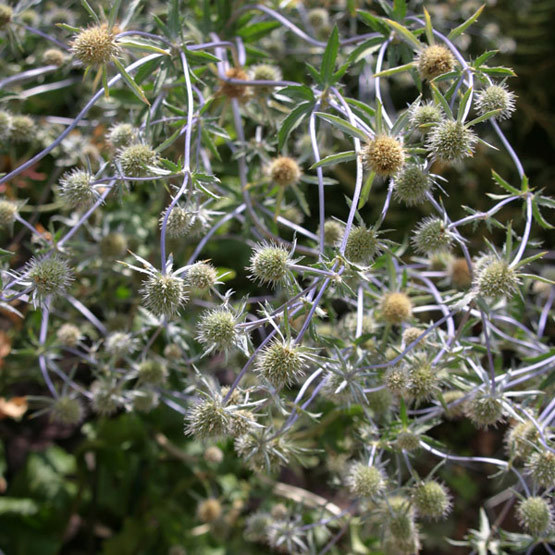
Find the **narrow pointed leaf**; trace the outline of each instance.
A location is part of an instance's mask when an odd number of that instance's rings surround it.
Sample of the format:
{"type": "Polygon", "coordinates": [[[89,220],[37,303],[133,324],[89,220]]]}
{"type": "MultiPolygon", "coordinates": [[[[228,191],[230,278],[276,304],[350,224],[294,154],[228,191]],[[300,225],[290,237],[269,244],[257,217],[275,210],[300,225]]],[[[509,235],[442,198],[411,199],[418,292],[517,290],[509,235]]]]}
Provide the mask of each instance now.
{"type": "Polygon", "coordinates": [[[120,73],[123,79],[126,84],[130,89],[141,101],[150,106],[150,104],[141,88],[137,85],[130,75],[127,72],[119,60],[115,59],[112,61],[120,73]]]}

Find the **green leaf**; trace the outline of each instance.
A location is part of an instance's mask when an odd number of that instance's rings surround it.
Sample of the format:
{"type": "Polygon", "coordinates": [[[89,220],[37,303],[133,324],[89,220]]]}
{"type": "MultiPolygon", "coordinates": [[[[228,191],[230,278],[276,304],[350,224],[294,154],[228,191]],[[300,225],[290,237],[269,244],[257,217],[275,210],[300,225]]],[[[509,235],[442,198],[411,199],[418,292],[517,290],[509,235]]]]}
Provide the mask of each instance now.
{"type": "Polygon", "coordinates": [[[389,30],[388,26],[384,23],[383,19],[375,16],[369,12],[361,10],[358,10],[357,14],[361,20],[375,31],[379,32],[385,36],[389,36],[389,30]]]}
{"type": "Polygon", "coordinates": [[[492,51],[487,51],[477,58],[472,65],[473,67],[478,68],[485,62],[490,58],[497,54],[500,51],[496,50],[490,50],[492,51]]]}
{"type": "Polygon", "coordinates": [[[272,32],[276,28],[280,27],[280,23],[276,21],[264,21],[243,27],[236,32],[241,37],[246,41],[255,41],[260,39],[272,32]]]}
{"type": "Polygon", "coordinates": [[[366,134],[343,119],[333,115],[321,112],[317,112],[314,114],[326,121],[342,131],[354,137],[366,142],[368,138],[366,134]]]}
{"type": "Polygon", "coordinates": [[[347,59],[350,63],[355,63],[364,58],[369,57],[372,53],[376,51],[380,48],[384,41],[384,37],[378,36],[380,37],[374,37],[362,43],[353,50],[349,55],[347,59]]]}
{"type": "Polygon", "coordinates": [[[406,1],[404,0],[394,0],[393,3],[393,16],[398,20],[402,20],[406,17],[407,9],[406,1]]]}
{"type": "Polygon", "coordinates": [[[423,46],[421,42],[406,28],[397,22],[390,19],[385,18],[384,20],[393,30],[398,32],[403,39],[417,51],[421,50],[423,46]]]}
{"type": "Polygon", "coordinates": [[[457,118],[458,121],[462,121],[463,116],[467,105],[470,100],[470,97],[473,91],[472,87],[469,87],[465,93],[460,101],[458,109],[457,118]]]}
{"type": "Polygon", "coordinates": [[[368,177],[363,187],[357,208],[360,210],[366,203],[369,197],[373,182],[376,176],[376,174],[373,170],[368,177]]]}
{"type": "Polygon", "coordinates": [[[121,63],[118,59],[114,59],[113,62],[116,67],[121,75],[123,79],[126,84],[130,89],[141,101],[150,106],[150,104],[141,88],[137,85],[130,75],[127,72],[121,63]]]}
{"type": "Polygon", "coordinates": [[[119,10],[121,4],[121,0],[114,0],[110,10],[108,20],[108,25],[110,29],[114,26],[119,10]]]}
{"type": "Polygon", "coordinates": [[[516,188],[512,186],[506,181],[494,170],[492,170],[492,176],[494,180],[495,180],[497,184],[509,192],[515,195],[520,195],[521,191],[516,188]]]}
{"type": "Polygon", "coordinates": [[[543,216],[540,211],[537,203],[534,198],[532,201],[532,210],[533,216],[536,221],[542,228],[547,229],[552,229],[555,227],[549,223],[543,216]]]}
{"type": "Polygon", "coordinates": [[[339,163],[356,159],[356,151],[352,150],[330,155],[322,159],[318,162],[314,164],[310,167],[311,170],[315,169],[319,167],[323,167],[337,164],[339,163]]]}
{"type": "Polygon", "coordinates": [[[516,73],[512,69],[504,67],[480,67],[480,71],[489,75],[491,75],[516,76],[516,73]]]}
{"type": "Polygon", "coordinates": [[[548,255],[548,251],[544,251],[531,256],[524,259],[521,259],[514,267],[519,268],[525,266],[538,259],[544,257],[547,253],[548,255]]]}
{"type": "Polygon", "coordinates": [[[408,427],[408,421],[407,408],[405,403],[403,399],[401,397],[400,399],[400,418],[402,423],[404,427],[408,427]]]}
{"type": "Polygon", "coordinates": [[[99,18],[92,8],[88,3],[87,0],[81,0],[81,4],[86,10],[89,14],[94,20],[97,25],[100,25],[101,23],[99,18]]]}
{"type": "Polygon", "coordinates": [[[407,71],[411,69],[415,66],[415,62],[411,62],[406,64],[392,68],[386,69],[374,74],[375,78],[388,76],[407,71]]]}
{"type": "Polygon", "coordinates": [[[447,115],[451,118],[453,118],[453,114],[449,105],[449,104],[445,98],[434,83],[430,83],[431,88],[433,96],[437,103],[439,103],[447,115]]]}
{"type": "Polygon", "coordinates": [[[430,16],[425,7],[423,10],[424,11],[425,21],[425,31],[426,35],[429,45],[433,45],[435,43],[432,24],[430,16]]]}
{"type": "Polygon", "coordinates": [[[339,46],[339,39],[337,25],[335,25],[332,31],[322,58],[322,61],[320,71],[320,76],[323,83],[327,85],[332,84],[332,79],[336,62],[339,46]]]}
{"type": "Polygon", "coordinates": [[[118,40],[118,44],[125,47],[140,50],[169,56],[171,54],[169,52],[145,41],[140,39],[129,39],[126,37],[118,40]]]}
{"type": "Polygon", "coordinates": [[[313,91],[309,87],[302,85],[292,85],[283,88],[279,90],[279,95],[283,95],[293,99],[312,101],[315,100],[313,91]]]}
{"type": "Polygon", "coordinates": [[[184,52],[186,56],[188,62],[192,64],[199,63],[208,63],[217,62],[215,63],[222,61],[218,57],[208,52],[202,51],[192,51],[185,48],[184,52]]]}
{"type": "Polygon", "coordinates": [[[303,120],[310,112],[313,107],[313,102],[302,102],[300,105],[293,109],[283,121],[278,133],[278,141],[279,149],[281,150],[290,134],[303,120]]]}
{"type": "Polygon", "coordinates": [[[71,26],[65,23],[56,23],[56,26],[71,32],[76,33],[80,33],[82,29],[79,29],[81,28],[71,26]]]}
{"type": "Polygon", "coordinates": [[[476,118],[465,124],[466,127],[470,127],[477,124],[487,120],[500,114],[502,110],[500,109],[496,109],[498,110],[493,110],[486,113],[476,118]]]}
{"type": "Polygon", "coordinates": [[[485,7],[484,3],[480,8],[463,23],[451,31],[448,36],[449,40],[452,40],[460,35],[470,26],[476,21],[482,12],[485,7]]]}

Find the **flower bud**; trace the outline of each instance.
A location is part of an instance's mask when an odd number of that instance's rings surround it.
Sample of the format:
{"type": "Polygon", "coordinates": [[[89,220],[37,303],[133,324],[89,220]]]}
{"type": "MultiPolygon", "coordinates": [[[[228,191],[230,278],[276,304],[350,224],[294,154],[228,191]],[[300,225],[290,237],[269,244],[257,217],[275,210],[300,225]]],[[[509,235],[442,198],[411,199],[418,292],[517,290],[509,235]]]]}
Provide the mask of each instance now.
{"type": "Polygon", "coordinates": [[[16,202],[9,201],[4,199],[0,199],[0,229],[5,229],[11,231],[17,215],[18,213],[18,206],[16,202]]]}
{"type": "Polygon", "coordinates": [[[383,299],[381,305],[382,317],[387,323],[394,324],[399,324],[406,321],[411,317],[412,311],[412,304],[409,298],[405,293],[398,292],[387,293],[383,299]]]}
{"type": "Polygon", "coordinates": [[[55,254],[55,255],[38,259],[33,257],[28,264],[28,275],[36,297],[41,300],[51,295],[55,296],[64,294],[67,290],[74,279],[73,274],[66,260],[55,254]]]}
{"type": "Polygon", "coordinates": [[[474,286],[480,296],[491,298],[505,297],[509,298],[513,296],[518,289],[519,281],[516,271],[504,260],[495,258],[491,258],[483,264],[477,265],[474,286]]]}
{"type": "Polygon", "coordinates": [[[302,376],[307,365],[306,356],[303,352],[302,348],[293,344],[292,340],[286,341],[274,340],[270,345],[264,348],[258,357],[256,365],[256,370],[277,389],[295,382],[302,376]]]}
{"type": "Polygon", "coordinates": [[[220,503],[217,499],[212,498],[202,501],[198,506],[197,511],[197,515],[200,520],[205,523],[210,523],[220,518],[222,512],[222,508],[220,503]]]}
{"type": "Polygon", "coordinates": [[[446,162],[459,160],[472,155],[474,146],[478,139],[474,132],[458,121],[446,120],[441,122],[430,132],[426,146],[435,158],[446,162]]]}
{"type": "Polygon", "coordinates": [[[419,515],[425,518],[432,519],[443,519],[452,511],[452,505],[449,494],[444,486],[438,482],[430,480],[421,483],[414,487],[412,491],[412,501],[419,515]]]}
{"type": "Polygon", "coordinates": [[[555,483],[555,454],[547,450],[543,450],[535,453],[531,456],[527,464],[527,472],[531,475],[534,482],[541,486],[548,488],[552,487],[555,483]]]}
{"type": "Polygon", "coordinates": [[[120,123],[122,124],[117,124],[111,127],[108,134],[108,141],[114,149],[118,149],[130,146],[137,141],[137,131],[130,123],[120,123]]]}
{"type": "Polygon", "coordinates": [[[44,63],[48,65],[54,65],[59,66],[63,65],[64,61],[65,61],[65,57],[64,53],[60,50],[55,48],[51,48],[46,50],[43,54],[42,58],[44,63]]]}
{"type": "Polygon", "coordinates": [[[347,480],[347,484],[351,492],[357,496],[366,497],[375,497],[382,493],[385,489],[386,485],[383,473],[377,466],[369,466],[361,463],[357,463],[350,468],[347,480]]]}
{"type": "Polygon", "coordinates": [[[527,531],[534,536],[542,535],[552,528],[553,524],[553,511],[548,501],[540,497],[529,497],[518,504],[517,511],[517,515],[522,526],[527,531]]]}
{"type": "Polygon", "coordinates": [[[477,428],[486,428],[489,426],[494,426],[504,419],[504,410],[500,398],[492,396],[490,394],[479,392],[474,398],[467,403],[466,410],[467,415],[477,428]]]}
{"type": "Polygon", "coordinates": [[[236,326],[236,318],[230,310],[220,307],[215,309],[207,311],[203,314],[198,325],[197,340],[208,348],[208,352],[215,351],[228,351],[236,345],[238,337],[236,326]]]}
{"type": "Polygon", "coordinates": [[[281,156],[272,160],[269,169],[269,173],[272,180],[275,184],[281,187],[287,187],[298,183],[301,176],[301,171],[297,163],[294,159],[285,156],[281,156]]]}
{"type": "Polygon", "coordinates": [[[58,330],[56,335],[59,342],[64,346],[71,347],[75,347],[78,343],[82,336],[81,332],[79,328],[73,324],[69,323],[64,323],[58,330]]]}
{"type": "Polygon", "coordinates": [[[366,165],[379,176],[390,176],[395,174],[402,168],[405,158],[404,152],[401,143],[392,137],[382,135],[376,137],[367,144],[363,152],[366,165]]]}
{"type": "Polygon", "coordinates": [[[483,115],[490,111],[501,110],[501,112],[495,117],[500,120],[510,118],[515,109],[515,96],[512,92],[508,91],[505,85],[491,85],[479,92],[476,99],[476,103],[479,113],[483,115]]]}
{"type": "Polygon", "coordinates": [[[422,254],[429,255],[435,253],[449,251],[453,240],[453,234],[447,228],[446,224],[442,219],[435,217],[430,217],[421,221],[414,232],[412,239],[412,243],[416,251],[422,254]]]}
{"type": "Polygon", "coordinates": [[[136,143],[122,148],[118,154],[118,160],[123,171],[124,176],[131,177],[146,177],[151,173],[147,166],[156,166],[158,162],[158,154],[148,145],[140,143],[136,143]]]}
{"type": "Polygon", "coordinates": [[[431,80],[438,76],[449,72],[453,70],[455,65],[455,60],[453,55],[449,49],[442,45],[431,45],[422,50],[418,57],[417,61],[419,74],[423,80],[431,80]]]}
{"type": "Polygon", "coordinates": [[[208,262],[197,262],[188,269],[186,276],[186,281],[189,286],[196,289],[206,290],[214,286],[217,280],[217,272],[215,267],[208,262]]]}
{"type": "Polygon", "coordinates": [[[368,265],[379,249],[379,245],[376,231],[372,228],[368,229],[363,225],[354,227],[350,231],[345,250],[345,257],[350,261],[356,264],[361,264],[368,265]]]}
{"type": "Polygon", "coordinates": [[[114,259],[119,257],[125,253],[127,249],[127,240],[124,234],[117,232],[111,232],[103,237],[100,242],[100,251],[103,257],[114,259]]]}
{"type": "Polygon", "coordinates": [[[16,144],[25,143],[30,143],[35,140],[37,131],[35,123],[31,117],[23,115],[12,116],[10,137],[12,142],[16,144]]]}
{"type": "Polygon", "coordinates": [[[394,179],[394,193],[396,198],[409,206],[420,204],[427,200],[427,193],[432,189],[432,181],[429,174],[423,170],[420,166],[413,164],[407,166],[396,175],[394,179]]]}
{"type": "Polygon", "coordinates": [[[158,361],[154,360],[145,360],[139,364],[138,371],[138,379],[140,383],[154,385],[162,385],[166,380],[168,375],[168,371],[165,365],[158,361]]]}
{"type": "Polygon", "coordinates": [[[109,63],[120,54],[120,50],[115,40],[114,32],[105,24],[90,27],[79,32],[75,37],[71,44],[71,48],[74,56],[86,66],[98,66],[109,63]]]}
{"type": "Polygon", "coordinates": [[[184,282],[181,278],[170,274],[163,274],[159,273],[151,276],[143,283],[141,292],[145,306],[155,314],[160,317],[172,317],[179,311],[181,306],[189,299],[185,291],[184,282]]]}
{"type": "MultiPolygon", "coordinates": [[[[246,85],[242,85],[228,82],[221,79],[220,88],[221,94],[231,99],[236,99],[242,102],[246,102],[251,96],[251,88],[246,85]]],[[[228,79],[247,81],[248,77],[247,73],[242,68],[234,67],[228,69],[225,74],[228,79]]]]}
{"type": "Polygon", "coordinates": [[[84,416],[84,409],[81,403],[78,399],[66,395],[62,395],[54,401],[50,414],[51,420],[60,424],[67,425],[76,425],[80,423],[84,416]]]}
{"type": "Polygon", "coordinates": [[[89,172],[81,170],[73,170],[75,171],[65,173],[60,181],[59,190],[60,197],[69,208],[74,208],[82,210],[86,210],[94,203],[98,196],[92,185],[94,177],[89,172]]]}
{"type": "Polygon", "coordinates": [[[289,252],[284,248],[274,244],[265,243],[257,245],[251,257],[249,270],[253,279],[257,280],[263,284],[266,283],[274,285],[284,280],[287,274],[287,270],[290,259],[289,252]]]}

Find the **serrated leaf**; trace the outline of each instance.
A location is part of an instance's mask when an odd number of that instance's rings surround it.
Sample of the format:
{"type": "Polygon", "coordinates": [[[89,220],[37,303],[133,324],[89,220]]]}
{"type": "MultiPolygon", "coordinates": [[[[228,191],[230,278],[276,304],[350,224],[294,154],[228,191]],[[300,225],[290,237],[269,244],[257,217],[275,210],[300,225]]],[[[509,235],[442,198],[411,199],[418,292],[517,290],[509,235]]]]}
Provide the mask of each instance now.
{"type": "Polygon", "coordinates": [[[310,101],[314,101],[314,94],[312,90],[308,87],[303,85],[292,85],[283,88],[279,90],[279,95],[283,95],[288,97],[292,99],[298,99],[310,101]]]}
{"type": "Polygon", "coordinates": [[[547,229],[554,229],[555,226],[551,225],[543,216],[540,211],[537,202],[534,200],[532,200],[532,210],[533,216],[535,220],[542,228],[547,229]]]}
{"type": "Polygon", "coordinates": [[[485,7],[485,3],[481,7],[464,22],[460,25],[451,31],[448,36],[449,40],[452,40],[460,35],[477,20],[480,15],[485,7]]]}
{"type": "Polygon", "coordinates": [[[506,181],[494,170],[492,170],[492,176],[494,180],[495,180],[497,184],[509,192],[515,195],[520,195],[521,191],[516,188],[512,186],[506,181]]]}
{"type": "Polygon", "coordinates": [[[88,3],[87,0],[80,0],[82,5],[89,14],[94,20],[97,25],[100,25],[101,23],[99,18],[92,8],[88,3]]]}
{"type": "Polygon", "coordinates": [[[434,83],[430,84],[433,96],[437,103],[439,103],[447,115],[451,118],[453,118],[453,114],[449,105],[449,104],[445,98],[434,83]]]}
{"type": "Polygon", "coordinates": [[[472,93],[473,89],[469,87],[462,97],[458,107],[457,118],[458,121],[462,121],[463,116],[465,112],[466,108],[467,105],[470,100],[470,97],[472,93]]]}
{"type": "Polygon", "coordinates": [[[377,17],[370,13],[362,10],[358,10],[357,14],[362,21],[374,30],[386,36],[389,34],[389,29],[388,27],[381,18],[377,17]]]}
{"type": "Polygon", "coordinates": [[[146,42],[139,39],[130,39],[126,37],[118,40],[118,44],[125,47],[150,52],[156,53],[168,56],[171,54],[169,52],[156,46],[146,42]]]}

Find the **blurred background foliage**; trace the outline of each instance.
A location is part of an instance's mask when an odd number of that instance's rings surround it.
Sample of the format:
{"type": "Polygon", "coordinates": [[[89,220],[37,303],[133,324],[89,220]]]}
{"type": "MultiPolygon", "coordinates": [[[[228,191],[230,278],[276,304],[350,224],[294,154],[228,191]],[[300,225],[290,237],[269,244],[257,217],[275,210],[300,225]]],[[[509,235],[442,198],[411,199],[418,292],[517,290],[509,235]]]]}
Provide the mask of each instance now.
{"type": "MultiPolygon", "coordinates": [[[[268,548],[244,541],[244,515],[258,507],[271,507],[270,500],[281,500],[293,508],[298,501],[298,491],[286,485],[329,496],[329,474],[316,456],[309,471],[292,465],[278,475],[277,482],[256,480],[236,462],[230,441],[218,444],[225,454],[221,463],[206,462],[201,444],[184,437],[182,417],[163,405],[146,415],[121,413],[108,419],[89,416],[79,429],[52,423],[47,416],[29,419],[24,396],[44,394],[33,344],[22,333],[22,322],[6,313],[0,318],[0,394],[4,399],[0,408],[0,548],[8,555],[102,553],[108,555],[183,553],[212,555],[266,553],[268,548]],[[212,496],[221,500],[223,515],[214,526],[200,521],[197,514],[198,501],[212,496]]],[[[510,87],[518,96],[516,115],[502,126],[522,160],[533,186],[553,190],[555,141],[555,0],[498,0],[489,2],[479,21],[468,33],[470,57],[491,48],[500,50],[495,63],[513,68],[518,77],[510,80],[510,87]]],[[[500,490],[498,479],[488,480],[482,468],[447,465],[439,473],[458,501],[448,522],[426,527],[426,553],[464,553],[444,543],[442,537],[462,538],[469,528],[478,528],[476,507],[487,503],[492,524],[496,516],[496,502],[485,503],[493,492],[500,490]]],[[[487,208],[486,192],[492,192],[491,167],[508,179],[517,176],[507,155],[480,148],[462,173],[435,166],[433,170],[449,178],[451,195],[443,199],[453,220],[466,214],[459,207],[487,208]]],[[[446,422],[435,430],[435,436],[460,455],[494,455],[503,449],[500,431],[476,431],[467,421],[446,422]]],[[[205,254],[219,266],[237,270],[231,283],[239,293],[252,292],[253,286],[241,272],[248,261],[249,248],[224,236],[210,243],[205,254]]],[[[38,115],[70,115],[90,90],[76,78],[75,87],[27,100],[20,111],[38,115]]],[[[425,3],[438,30],[451,29],[475,11],[481,2],[448,0],[425,3]]],[[[357,425],[356,409],[340,414],[327,428],[326,436],[315,435],[317,445],[330,461],[341,465],[343,429],[357,425]]],[[[423,213],[421,208],[408,210],[397,203],[390,211],[390,238],[401,242],[423,213]]],[[[124,283],[110,283],[114,329],[128,318],[133,304],[124,283]]],[[[342,185],[329,197],[329,206],[341,219],[346,216],[344,199],[355,179],[344,164],[336,176],[342,185]]],[[[146,230],[157,227],[136,217],[127,219],[130,250],[153,239],[146,230]]],[[[400,80],[388,80],[389,96],[397,108],[414,99],[414,90],[400,80]]],[[[286,78],[303,81],[305,69],[294,56],[284,56],[282,68],[286,78]]],[[[375,221],[386,192],[383,186],[363,211],[364,220],[375,221]]],[[[138,215],[145,200],[140,193],[131,193],[124,210],[138,215]]],[[[215,169],[217,176],[236,175],[236,162],[224,159],[215,169]]],[[[91,146],[101,149],[105,128],[94,129],[91,146]]],[[[17,164],[18,152],[0,160],[2,172],[17,164]]],[[[77,21],[84,22],[83,10],[77,5],[64,4],[77,21]]],[[[233,376],[223,364],[214,370],[224,384],[233,376]]],[[[430,470],[435,462],[423,458],[416,463],[420,474],[430,470]]],[[[505,209],[502,217],[520,222],[520,210],[505,209]]],[[[37,329],[39,314],[28,313],[26,327],[37,329]]],[[[359,2],[358,6],[380,13],[379,2],[359,2]]],[[[63,169],[51,166],[47,180],[54,182],[63,169]]],[[[38,190],[29,192],[36,203],[47,201],[38,190]]],[[[482,231],[471,238],[476,250],[483,241],[482,231]]],[[[32,44],[26,44],[29,65],[34,65],[32,44]]],[[[413,11],[420,10],[424,2],[408,2],[413,11]]],[[[307,7],[336,4],[330,2],[304,3],[307,7]]],[[[308,194],[308,203],[313,205],[316,193],[316,188],[308,194]]],[[[222,2],[207,3],[217,14],[222,2]]],[[[505,520],[504,527],[517,530],[516,523],[505,520]]],[[[53,2],[42,13],[62,8],[53,2]]],[[[550,246],[548,232],[544,231],[544,248],[550,246]]],[[[357,553],[380,553],[361,547],[357,553]]],[[[14,186],[29,187],[24,178],[14,186]]],[[[242,2],[227,2],[228,10],[242,2]]],[[[306,227],[316,228],[315,218],[306,227]]],[[[341,507],[342,499],[331,499],[341,507]]]]}

